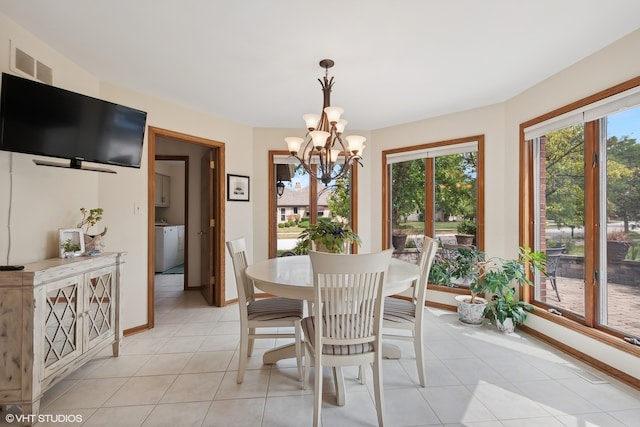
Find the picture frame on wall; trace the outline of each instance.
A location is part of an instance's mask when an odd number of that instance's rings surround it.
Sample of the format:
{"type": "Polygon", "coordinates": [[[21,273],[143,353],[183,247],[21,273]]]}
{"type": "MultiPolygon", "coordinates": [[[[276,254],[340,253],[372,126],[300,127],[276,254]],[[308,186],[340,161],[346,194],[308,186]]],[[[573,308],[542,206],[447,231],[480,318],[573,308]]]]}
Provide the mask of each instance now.
{"type": "Polygon", "coordinates": [[[249,176],[237,175],[231,174],[227,174],[227,201],[243,201],[248,202],[250,199],[250,180],[249,176]]]}
{"type": "Polygon", "coordinates": [[[59,253],[60,258],[71,258],[84,255],[85,251],[84,231],[80,228],[67,228],[65,229],[59,229],[59,253]]]}

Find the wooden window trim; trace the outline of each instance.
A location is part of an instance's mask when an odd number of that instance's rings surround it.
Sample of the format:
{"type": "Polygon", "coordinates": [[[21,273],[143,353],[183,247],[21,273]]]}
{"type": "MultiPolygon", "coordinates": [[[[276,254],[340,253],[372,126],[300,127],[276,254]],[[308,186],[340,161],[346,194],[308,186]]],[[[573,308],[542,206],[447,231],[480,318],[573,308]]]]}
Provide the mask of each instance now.
{"type": "MultiPolygon", "coordinates": [[[[485,203],[484,199],[485,189],[485,170],[484,135],[473,136],[416,145],[387,150],[382,151],[382,169],[383,173],[382,182],[382,248],[386,249],[391,247],[391,221],[390,204],[391,196],[390,192],[391,184],[391,165],[387,163],[387,157],[391,155],[401,153],[472,142],[477,142],[478,146],[478,159],[476,184],[477,186],[477,235],[476,239],[478,248],[484,251],[485,239],[485,203]]],[[[427,200],[433,200],[433,189],[428,187],[433,186],[433,173],[427,173],[425,188],[427,200]]],[[[427,222],[431,223],[431,229],[434,234],[434,226],[432,221],[428,221],[425,217],[425,230],[429,230],[427,222]]],[[[425,209],[433,209],[433,202],[426,202],[425,209]]],[[[426,159],[432,161],[430,162],[433,166],[433,159],[426,159]]],[[[426,165],[428,170],[429,162],[426,165]]]]}
{"type": "MultiPolygon", "coordinates": [[[[268,225],[269,229],[268,238],[268,258],[275,258],[277,255],[277,218],[276,214],[277,200],[274,183],[276,182],[274,163],[276,156],[287,156],[291,154],[287,151],[277,150],[269,150],[268,180],[268,225]]],[[[358,164],[351,165],[350,173],[351,179],[350,189],[351,195],[350,201],[351,217],[351,225],[354,232],[358,233],[358,164]]],[[[309,217],[311,222],[317,222],[317,199],[311,196],[309,210],[310,208],[309,217]]],[[[310,190],[312,194],[317,194],[318,184],[317,179],[310,178],[310,190]]],[[[355,243],[352,247],[352,253],[357,253],[358,247],[355,243]]]]}

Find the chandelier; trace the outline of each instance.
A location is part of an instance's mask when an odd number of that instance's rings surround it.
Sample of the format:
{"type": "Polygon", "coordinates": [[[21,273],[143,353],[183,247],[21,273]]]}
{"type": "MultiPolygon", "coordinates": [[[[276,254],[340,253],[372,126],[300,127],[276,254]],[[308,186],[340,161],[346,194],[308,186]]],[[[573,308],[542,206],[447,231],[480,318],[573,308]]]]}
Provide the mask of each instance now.
{"type": "Polygon", "coordinates": [[[289,137],[285,138],[290,154],[298,160],[307,173],[322,182],[326,185],[347,173],[351,165],[356,162],[362,166],[361,157],[364,147],[365,137],[357,135],[346,136],[347,146],[343,141],[342,135],[347,121],[339,118],[344,111],[341,107],[330,106],[330,95],[334,78],[328,78],[328,69],[334,66],[334,60],[324,59],[318,64],[326,70],[323,80],[318,79],[321,85],[323,94],[323,109],[321,114],[307,114],[303,115],[308,131],[305,138],[295,137],[289,137]]]}

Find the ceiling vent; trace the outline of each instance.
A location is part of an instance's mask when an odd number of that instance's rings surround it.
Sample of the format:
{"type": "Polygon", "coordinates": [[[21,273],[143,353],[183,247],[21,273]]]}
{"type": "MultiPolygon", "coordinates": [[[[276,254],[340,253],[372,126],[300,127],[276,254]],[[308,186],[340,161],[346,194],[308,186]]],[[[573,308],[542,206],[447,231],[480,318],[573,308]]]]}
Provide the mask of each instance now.
{"type": "Polygon", "coordinates": [[[51,85],[53,84],[53,73],[52,68],[39,61],[21,49],[12,44],[11,47],[11,55],[10,68],[19,74],[39,81],[51,85]]]}

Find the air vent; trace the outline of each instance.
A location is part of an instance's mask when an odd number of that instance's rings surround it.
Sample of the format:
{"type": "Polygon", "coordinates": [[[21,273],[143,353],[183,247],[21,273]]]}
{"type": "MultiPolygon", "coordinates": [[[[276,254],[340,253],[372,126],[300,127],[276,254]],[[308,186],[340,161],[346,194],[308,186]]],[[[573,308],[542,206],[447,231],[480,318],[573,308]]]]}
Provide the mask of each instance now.
{"type": "Polygon", "coordinates": [[[23,49],[18,48],[11,41],[11,55],[10,68],[18,74],[22,76],[31,78],[50,85],[53,85],[53,72],[52,68],[39,61],[23,49]]]}
{"type": "Polygon", "coordinates": [[[36,75],[36,79],[42,82],[47,84],[52,85],[53,81],[52,76],[52,69],[48,66],[44,64],[37,60],[36,75]]]}
{"type": "Polygon", "coordinates": [[[15,51],[15,68],[20,71],[32,77],[35,77],[35,59],[20,49],[16,48],[15,51]]]}

